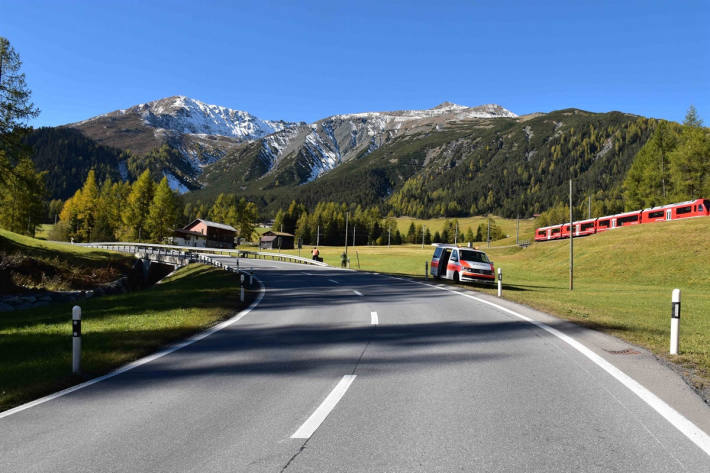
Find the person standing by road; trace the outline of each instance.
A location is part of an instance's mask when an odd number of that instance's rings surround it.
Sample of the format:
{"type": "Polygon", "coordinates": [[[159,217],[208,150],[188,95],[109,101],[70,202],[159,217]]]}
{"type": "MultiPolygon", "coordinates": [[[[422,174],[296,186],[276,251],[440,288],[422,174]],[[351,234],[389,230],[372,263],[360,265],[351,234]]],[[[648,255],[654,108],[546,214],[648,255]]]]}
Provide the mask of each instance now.
{"type": "Polygon", "coordinates": [[[320,262],[319,251],[317,247],[314,247],[312,251],[312,259],[320,262]]]}

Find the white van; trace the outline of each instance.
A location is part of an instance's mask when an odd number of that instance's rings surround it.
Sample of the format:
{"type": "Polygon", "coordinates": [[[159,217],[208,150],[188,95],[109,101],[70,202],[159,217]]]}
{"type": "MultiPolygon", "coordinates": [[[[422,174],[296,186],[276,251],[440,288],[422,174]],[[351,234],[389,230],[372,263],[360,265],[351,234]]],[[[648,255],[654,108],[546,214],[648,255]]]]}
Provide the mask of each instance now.
{"type": "Polygon", "coordinates": [[[484,252],[476,249],[467,248],[463,248],[451,245],[447,246],[443,245],[437,247],[434,252],[430,265],[430,274],[435,278],[440,278],[449,279],[455,281],[487,282],[492,283],[495,281],[495,271],[493,263],[484,252]]]}

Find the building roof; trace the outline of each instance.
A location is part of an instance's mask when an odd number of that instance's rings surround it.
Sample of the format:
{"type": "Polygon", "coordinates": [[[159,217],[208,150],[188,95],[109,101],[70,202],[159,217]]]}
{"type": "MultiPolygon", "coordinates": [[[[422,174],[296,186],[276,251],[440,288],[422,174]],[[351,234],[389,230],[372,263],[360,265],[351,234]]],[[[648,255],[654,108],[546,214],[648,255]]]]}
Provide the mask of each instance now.
{"type": "Polygon", "coordinates": [[[224,224],[210,221],[202,219],[196,219],[182,229],[188,230],[199,222],[204,223],[207,227],[211,227],[229,231],[237,232],[237,230],[231,226],[224,224]]]}
{"type": "Polygon", "coordinates": [[[274,241],[277,237],[276,235],[265,235],[260,238],[261,241],[264,242],[274,241]]]}
{"type": "Polygon", "coordinates": [[[269,235],[285,237],[295,237],[295,235],[289,233],[283,232],[268,231],[263,234],[264,235],[269,235]]]}

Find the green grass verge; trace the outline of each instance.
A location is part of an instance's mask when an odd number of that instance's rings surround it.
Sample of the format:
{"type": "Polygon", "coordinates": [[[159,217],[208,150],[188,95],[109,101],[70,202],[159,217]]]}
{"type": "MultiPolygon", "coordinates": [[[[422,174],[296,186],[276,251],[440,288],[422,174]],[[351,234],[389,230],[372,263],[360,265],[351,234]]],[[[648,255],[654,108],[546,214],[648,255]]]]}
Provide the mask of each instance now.
{"type": "Polygon", "coordinates": [[[202,265],[191,265],[178,271],[158,285],[148,290],[81,301],[82,313],[82,377],[71,376],[71,304],[57,304],[39,309],[0,313],[0,411],[102,374],[155,351],[168,343],[179,340],[237,312],[240,308],[237,277],[233,274],[202,265]]]}
{"type": "MultiPolygon", "coordinates": [[[[657,355],[675,363],[684,369],[689,380],[699,389],[710,393],[710,246],[710,219],[699,218],[623,228],[594,236],[575,239],[575,268],[574,291],[569,291],[569,240],[536,243],[526,249],[514,248],[484,248],[504,274],[504,297],[608,333],[650,350],[657,355]],[[682,307],[680,355],[669,356],[670,312],[670,299],[673,288],[682,289],[682,307]]],[[[357,268],[356,253],[360,256],[360,269],[423,277],[425,262],[431,258],[432,248],[415,245],[390,247],[349,247],[351,267],[357,268]]],[[[327,263],[339,267],[342,248],[321,247],[321,253],[327,263]]],[[[494,286],[473,285],[474,290],[495,294],[494,286]]]]}

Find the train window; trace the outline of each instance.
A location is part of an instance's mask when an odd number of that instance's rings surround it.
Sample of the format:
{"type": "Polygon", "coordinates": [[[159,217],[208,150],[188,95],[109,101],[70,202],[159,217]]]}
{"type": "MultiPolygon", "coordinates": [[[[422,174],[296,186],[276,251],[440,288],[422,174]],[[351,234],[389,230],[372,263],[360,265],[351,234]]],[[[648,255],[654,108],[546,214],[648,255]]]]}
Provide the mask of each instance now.
{"type": "Polygon", "coordinates": [[[631,222],[638,222],[638,215],[631,215],[633,216],[629,216],[623,217],[618,219],[618,224],[621,225],[631,222]]]}
{"type": "Polygon", "coordinates": [[[609,220],[605,220],[603,221],[599,221],[598,224],[601,227],[608,227],[609,225],[609,220]]]}
{"type": "Polygon", "coordinates": [[[590,229],[594,227],[594,223],[592,222],[588,223],[586,223],[581,226],[581,231],[585,231],[590,229]]]}
{"type": "Polygon", "coordinates": [[[679,215],[689,213],[693,210],[691,210],[691,206],[687,206],[685,207],[680,207],[676,209],[676,214],[679,215]]]}
{"type": "Polygon", "coordinates": [[[657,211],[653,212],[650,212],[648,215],[649,218],[660,218],[664,216],[664,212],[662,211],[657,211]]]}
{"type": "Polygon", "coordinates": [[[702,211],[704,210],[703,205],[704,204],[699,204],[698,207],[698,211],[702,211]]]}
{"type": "Polygon", "coordinates": [[[539,231],[538,234],[538,236],[544,236],[546,235],[546,231],[542,230],[544,231],[539,231]]]}

